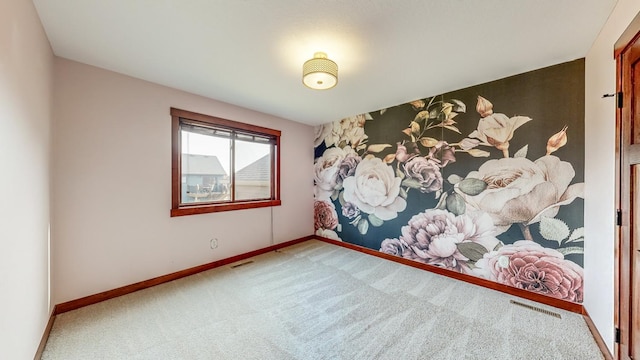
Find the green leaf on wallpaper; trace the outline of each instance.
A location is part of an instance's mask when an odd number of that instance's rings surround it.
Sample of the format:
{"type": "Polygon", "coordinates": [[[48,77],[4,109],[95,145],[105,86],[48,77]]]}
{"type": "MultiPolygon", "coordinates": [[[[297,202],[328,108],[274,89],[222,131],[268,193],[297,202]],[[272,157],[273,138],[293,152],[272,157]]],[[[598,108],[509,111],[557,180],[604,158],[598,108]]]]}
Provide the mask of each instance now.
{"type": "Polygon", "coordinates": [[[582,247],[564,247],[566,248],[561,248],[555,249],[559,252],[566,256],[566,255],[575,254],[584,254],[584,248],[582,247]]]}
{"type": "Polygon", "coordinates": [[[485,247],[477,243],[469,241],[471,242],[467,242],[457,243],[457,247],[459,251],[462,255],[475,262],[483,258],[483,255],[488,252],[485,247]]]}
{"type": "Polygon", "coordinates": [[[364,235],[368,232],[369,226],[369,222],[368,220],[363,218],[362,220],[361,218],[357,225],[357,228],[360,233],[360,234],[364,235]]]}
{"type": "MultiPolygon", "coordinates": [[[[417,122],[413,121],[412,121],[410,125],[411,131],[413,135],[419,136],[420,132],[420,126],[417,122]]],[[[413,140],[414,142],[416,141],[414,140],[413,140]]]]}
{"type": "Polygon", "coordinates": [[[406,200],[408,198],[408,194],[407,192],[404,188],[400,187],[399,194],[402,198],[406,200]]]}
{"type": "Polygon", "coordinates": [[[418,181],[412,178],[407,178],[402,181],[401,185],[404,186],[411,188],[419,189],[421,187],[421,183],[418,181]]]}
{"type": "Polygon", "coordinates": [[[493,249],[492,251],[497,251],[505,245],[500,241],[493,249]]]}
{"type": "Polygon", "coordinates": [[[417,113],[414,119],[414,122],[427,119],[429,116],[429,111],[424,110],[417,113]]]}
{"type": "Polygon", "coordinates": [[[565,222],[556,218],[542,217],[540,221],[540,234],[547,240],[556,241],[560,244],[562,240],[568,237],[570,233],[569,228],[565,222]]]}
{"type": "Polygon", "coordinates": [[[525,145],[516,152],[513,156],[515,158],[524,158],[527,156],[528,150],[528,145],[529,144],[525,145]]]}
{"type": "Polygon", "coordinates": [[[405,177],[405,175],[403,171],[402,171],[398,168],[397,167],[395,171],[396,173],[396,177],[400,177],[398,178],[404,179],[405,177]]]}
{"type": "Polygon", "coordinates": [[[432,147],[438,144],[439,141],[436,139],[429,137],[423,137],[419,139],[419,141],[423,146],[428,147],[432,147]]]}
{"type": "Polygon", "coordinates": [[[331,200],[334,201],[336,201],[338,199],[340,192],[336,191],[334,191],[331,196],[331,200]]]}
{"type": "Polygon", "coordinates": [[[435,208],[437,209],[444,210],[446,209],[446,198],[448,197],[448,193],[446,192],[444,192],[441,196],[438,203],[435,208]]]}
{"type": "Polygon", "coordinates": [[[380,115],[382,115],[387,111],[386,107],[385,109],[381,109],[380,111],[380,115]]]}
{"type": "Polygon", "coordinates": [[[456,127],[451,125],[444,125],[444,128],[451,130],[459,134],[461,134],[460,130],[456,127]]]}
{"type": "Polygon", "coordinates": [[[472,196],[477,195],[481,193],[486,189],[487,185],[483,180],[472,178],[468,178],[463,180],[458,183],[458,189],[465,194],[472,196]]]}
{"type": "Polygon", "coordinates": [[[343,194],[345,193],[341,192],[340,193],[338,197],[339,202],[341,206],[344,206],[346,203],[345,199],[344,201],[344,196],[343,194]]]}
{"type": "Polygon", "coordinates": [[[429,113],[429,119],[434,119],[438,117],[439,113],[440,112],[436,109],[432,109],[429,113]]]}
{"type": "Polygon", "coordinates": [[[346,140],[342,140],[338,145],[339,148],[343,148],[347,145],[346,140]]]}
{"type": "Polygon", "coordinates": [[[453,108],[453,104],[447,102],[443,102],[441,111],[447,118],[451,112],[453,108]]]}
{"type": "Polygon", "coordinates": [[[454,185],[458,183],[464,179],[458,175],[454,174],[451,174],[447,179],[447,180],[450,184],[454,185]]]}
{"type": "Polygon", "coordinates": [[[380,219],[376,216],[373,214],[372,214],[368,216],[369,222],[375,227],[379,227],[383,225],[384,221],[380,219]]]}
{"type": "Polygon", "coordinates": [[[467,151],[467,153],[474,157],[489,157],[490,155],[490,153],[486,151],[478,149],[471,149],[467,151]]]}
{"type": "Polygon", "coordinates": [[[373,120],[373,117],[369,114],[371,113],[366,113],[364,114],[365,120],[373,120]]]}
{"type": "Polygon", "coordinates": [[[571,234],[571,235],[567,241],[568,242],[583,241],[584,239],[584,227],[582,227],[575,229],[571,234]]]}
{"type": "Polygon", "coordinates": [[[466,205],[462,197],[458,193],[453,193],[447,197],[446,202],[446,209],[455,215],[461,215],[465,213],[466,209],[466,205]]]}
{"type": "Polygon", "coordinates": [[[466,106],[462,101],[455,99],[450,99],[449,102],[453,104],[453,110],[454,112],[458,112],[465,113],[466,111],[466,106]]]}
{"type": "Polygon", "coordinates": [[[367,151],[368,152],[378,153],[382,151],[387,148],[391,147],[393,145],[387,144],[373,144],[368,146],[367,151]]]}

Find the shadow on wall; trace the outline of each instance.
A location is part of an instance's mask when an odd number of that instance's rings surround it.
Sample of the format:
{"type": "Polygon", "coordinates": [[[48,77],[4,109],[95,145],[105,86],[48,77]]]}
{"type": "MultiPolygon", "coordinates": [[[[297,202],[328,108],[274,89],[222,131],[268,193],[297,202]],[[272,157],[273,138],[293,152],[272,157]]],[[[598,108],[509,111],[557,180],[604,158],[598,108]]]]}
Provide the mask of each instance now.
{"type": "Polygon", "coordinates": [[[564,300],[581,303],[583,291],[584,209],[584,58],[574,61],[348,118],[316,127],[314,185],[316,234],[350,243],[564,300]]]}

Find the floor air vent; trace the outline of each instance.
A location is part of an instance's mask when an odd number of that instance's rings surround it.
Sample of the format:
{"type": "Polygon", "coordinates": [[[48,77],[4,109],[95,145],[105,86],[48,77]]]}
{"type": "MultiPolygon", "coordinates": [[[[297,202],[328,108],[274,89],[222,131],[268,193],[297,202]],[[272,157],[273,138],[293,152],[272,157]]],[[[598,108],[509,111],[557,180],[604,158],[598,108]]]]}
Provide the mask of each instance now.
{"type": "Polygon", "coordinates": [[[246,265],[253,263],[253,261],[247,261],[247,262],[236,264],[229,267],[231,268],[235,268],[246,265]]]}
{"type": "Polygon", "coordinates": [[[510,303],[516,305],[524,307],[529,309],[535,311],[552,316],[556,317],[561,319],[561,315],[557,313],[537,307],[519,302],[518,301],[510,300],[510,303]]]}

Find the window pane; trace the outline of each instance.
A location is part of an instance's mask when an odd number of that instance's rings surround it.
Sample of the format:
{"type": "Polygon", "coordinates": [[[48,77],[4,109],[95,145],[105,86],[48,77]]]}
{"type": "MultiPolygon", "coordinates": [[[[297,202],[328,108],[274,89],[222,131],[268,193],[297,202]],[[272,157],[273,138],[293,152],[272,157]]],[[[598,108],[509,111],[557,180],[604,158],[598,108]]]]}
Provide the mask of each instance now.
{"type": "Polygon", "coordinates": [[[280,166],[276,162],[279,157],[281,131],[182,110],[171,108],[172,149],[171,196],[171,216],[179,216],[274,206],[281,206],[279,183],[280,166]]]}
{"type": "Polygon", "coordinates": [[[271,145],[263,142],[259,143],[251,141],[245,141],[238,139],[235,142],[235,186],[236,190],[235,195],[235,200],[247,200],[268,199],[272,198],[271,189],[271,145]]]}
{"type": "Polygon", "coordinates": [[[182,140],[182,167],[181,204],[230,201],[231,197],[229,182],[230,154],[231,139],[212,135],[205,135],[200,131],[187,131],[184,127],[181,132],[182,140]]]}

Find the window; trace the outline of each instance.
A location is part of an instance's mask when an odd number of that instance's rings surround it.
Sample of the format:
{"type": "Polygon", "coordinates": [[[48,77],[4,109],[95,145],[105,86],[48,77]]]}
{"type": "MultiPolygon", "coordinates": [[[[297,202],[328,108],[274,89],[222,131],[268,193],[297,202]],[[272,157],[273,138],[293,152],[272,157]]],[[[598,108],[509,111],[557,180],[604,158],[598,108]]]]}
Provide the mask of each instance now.
{"type": "Polygon", "coordinates": [[[280,131],[171,108],[172,124],[172,203],[171,216],[177,216],[280,205],[279,157],[280,131]]]}

